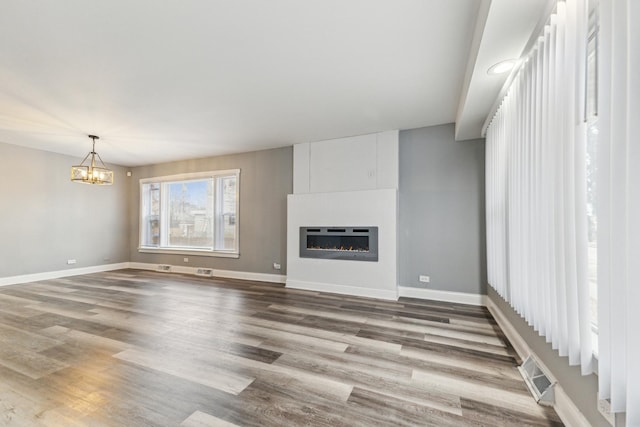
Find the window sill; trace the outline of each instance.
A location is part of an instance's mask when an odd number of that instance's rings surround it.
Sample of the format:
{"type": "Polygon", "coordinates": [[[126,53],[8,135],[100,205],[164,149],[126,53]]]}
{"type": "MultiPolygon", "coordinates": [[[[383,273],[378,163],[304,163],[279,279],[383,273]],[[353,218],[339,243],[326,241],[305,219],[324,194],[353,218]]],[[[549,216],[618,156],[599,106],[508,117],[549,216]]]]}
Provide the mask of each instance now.
{"type": "Polygon", "coordinates": [[[139,247],[137,252],[144,253],[169,254],[180,255],[203,256],[213,257],[230,258],[239,258],[240,254],[238,252],[226,251],[216,251],[204,250],[190,249],[170,248],[172,249],[165,248],[161,248],[139,247]]]}

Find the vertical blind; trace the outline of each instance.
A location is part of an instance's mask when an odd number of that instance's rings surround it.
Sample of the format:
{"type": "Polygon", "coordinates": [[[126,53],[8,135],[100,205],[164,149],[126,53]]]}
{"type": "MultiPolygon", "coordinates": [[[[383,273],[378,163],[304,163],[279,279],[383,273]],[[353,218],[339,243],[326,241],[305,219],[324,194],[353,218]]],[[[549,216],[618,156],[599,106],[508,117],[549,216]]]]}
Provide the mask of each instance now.
{"type": "Polygon", "coordinates": [[[586,158],[586,126],[582,119],[585,94],[585,81],[587,26],[586,0],[568,0],[558,3],[555,12],[516,76],[487,130],[486,156],[488,276],[489,282],[506,301],[563,356],[567,356],[571,365],[580,365],[584,374],[593,372],[593,355],[587,269],[586,158]]]}
{"type": "MultiPolygon", "coordinates": [[[[488,278],[491,285],[536,330],[573,365],[580,364],[583,375],[593,371],[587,267],[586,178],[585,74],[587,43],[587,0],[567,0],[557,2],[556,11],[518,72],[487,129],[486,158],[486,189],[488,278]]],[[[640,2],[636,0],[600,0],[600,59],[598,77],[599,118],[597,187],[598,191],[598,351],[599,399],[610,399],[612,412],[626,412],[627,426],[640,426],[640,330],[640,260],[640,2]]]]}

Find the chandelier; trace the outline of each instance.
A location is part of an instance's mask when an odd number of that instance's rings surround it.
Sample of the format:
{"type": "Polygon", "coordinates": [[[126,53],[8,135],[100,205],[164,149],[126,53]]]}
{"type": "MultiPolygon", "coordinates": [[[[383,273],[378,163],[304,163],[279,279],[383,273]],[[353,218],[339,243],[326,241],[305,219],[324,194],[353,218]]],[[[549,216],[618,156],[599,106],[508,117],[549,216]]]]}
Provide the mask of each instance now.
{"type": "Polygon", "coordinates": [[[93,135],[89,135],[87,136],[93,140],[93,146],[92,151],[85,156],[80,165],[71,167],[71,181],[75,182],[88,184],[107,185],[113,184],[113,171],[108,169],[98,154],[95,150],[95,141],[100,137],[93,135]]]}

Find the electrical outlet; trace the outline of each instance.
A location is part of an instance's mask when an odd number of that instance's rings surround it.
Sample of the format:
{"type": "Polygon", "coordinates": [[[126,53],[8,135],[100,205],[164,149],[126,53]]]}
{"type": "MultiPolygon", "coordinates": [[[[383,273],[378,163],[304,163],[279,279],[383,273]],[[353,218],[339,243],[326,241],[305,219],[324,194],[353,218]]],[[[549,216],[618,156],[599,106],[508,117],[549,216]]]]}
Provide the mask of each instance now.
{"type": "Polygon", "coordinates": [[[273,269],[277,270],[281,270],[281,264],[279,263],[274,262],[273,265],[273,269]]]}
{"type": "Polygon", "coordinates": [[[76,264],[76,260],[74,259],[69,259],[68,261],[67,259],[67,264],[69,265],[76,264]]]}
{"type": "Polygon", "coordinates": [[[186,264],[187,263],[189,262],[189,258],[188,257],[184,257],[183,260],[186,264]]]}
{"type": "Polygon", "coordinates": [[[419,275],[419,282],[428,283],[430,282],[430,277],[425,275],[419,275]]]}

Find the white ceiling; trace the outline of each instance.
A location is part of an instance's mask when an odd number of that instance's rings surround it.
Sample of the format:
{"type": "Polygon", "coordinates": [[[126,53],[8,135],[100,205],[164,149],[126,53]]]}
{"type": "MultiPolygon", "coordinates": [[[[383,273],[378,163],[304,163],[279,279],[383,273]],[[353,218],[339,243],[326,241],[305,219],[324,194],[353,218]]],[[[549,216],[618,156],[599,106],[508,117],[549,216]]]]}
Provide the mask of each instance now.
{"type": "MultiPolygon", "coordinates": [[[[152,0],[66,1],[3,0],[0,9],[0,141],[83,158],[90,146],[89,133],[101,136],[96,149],[107,163],[131,166],[198,157],[248,151],[392,129],[404,129],[460,121],[458,127],[467,125],[461,112],[477,92],[494,100],[504,80],[494,81],[489,96],[472,79],[477,57],[494,46],[498,56],[501,41],[471,43],[474,37],[486,37],[486,31],[476,31],[476,26],[489,21],[491,7],[507,0],[447,0],[200,0],[162,1],[152,0]]],[[[509,36],[527,41],[530,36],[516,27],[509,36]]],[[[483,104],[471,116],[486,115],[490,107],[483,104]]],[[[545,3],[541,0],[521,0],[517,3],[545,3]]],[[[479,129],[464,133],[478,138],[479,129]]],[[[502,24],[493,21],[492,28],[502,24]]]]}
{"type": "Polygon", "coordinates": [[[485,122],[508,75],[497,76],[487,74],[488,69],[501,61],[520,58],[524,53],[532,34],[538,34],[537,29],[544,24],[550,8],[555,4],[555,0],[492,0],[483,3],[479,11],[475,28],[476,32],[469,56],[467,71],[456,119],[456,140],[476,139],[481,133],[485,122]]]}

